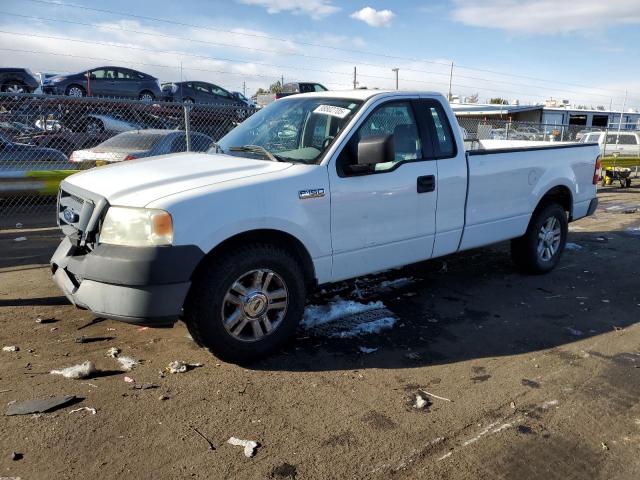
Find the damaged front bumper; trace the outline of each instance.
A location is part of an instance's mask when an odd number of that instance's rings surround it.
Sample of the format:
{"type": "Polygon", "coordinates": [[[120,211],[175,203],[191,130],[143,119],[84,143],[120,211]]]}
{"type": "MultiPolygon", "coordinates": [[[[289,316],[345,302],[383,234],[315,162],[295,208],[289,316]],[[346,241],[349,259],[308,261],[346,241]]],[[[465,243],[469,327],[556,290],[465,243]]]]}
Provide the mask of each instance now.
{"type": "Polygon", "coordinates": [[[151,326],[172,326],[181,315],[184,302],[191,284],[191,276],[204,254],[197,246],[134,247],[100,244],[92,250],[77,246],[66,236],[51,259],[51,267],[54,281],[67,297],[76,307],[89,310],[102,317],[151,326]]]}

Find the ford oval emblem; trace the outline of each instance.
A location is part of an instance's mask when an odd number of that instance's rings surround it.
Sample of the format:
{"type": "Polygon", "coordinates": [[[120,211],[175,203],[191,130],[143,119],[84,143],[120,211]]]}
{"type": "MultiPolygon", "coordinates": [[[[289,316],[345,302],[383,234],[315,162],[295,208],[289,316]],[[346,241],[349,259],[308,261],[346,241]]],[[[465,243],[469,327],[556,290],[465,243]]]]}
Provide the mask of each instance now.
{"type": "Polygon", "coordinates": [[[64,219],[67,223],[73,223],[77,220],[77,216],[73,209],[69,208],[71,207],[67,207],[63,210],[62,214],[64,219]]]}

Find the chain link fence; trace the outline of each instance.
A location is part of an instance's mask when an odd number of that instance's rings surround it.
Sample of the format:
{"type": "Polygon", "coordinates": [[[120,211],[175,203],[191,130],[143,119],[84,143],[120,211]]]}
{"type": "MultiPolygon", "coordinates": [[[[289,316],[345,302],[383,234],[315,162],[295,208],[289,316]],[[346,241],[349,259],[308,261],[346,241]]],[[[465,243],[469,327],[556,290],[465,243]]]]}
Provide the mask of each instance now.
{"type": "Polygon", "coordinates": [[[54,212],[58,185],[63,178],[75,172],[111,163],[164,154],[188,151],[206,152],[213,143],[255,112],[253,108],[240,104],[189,104],[92,98],[76,98],[60,96],[0,93],[0,227],[12,226],[14,219],[41,213],[54,212]]]}
{"type": "MultiPolygon", "coordinates": [[[[207,151],[213,143],[255,112],[253,108],[238,104],[189,104],[91,98],[76,98],[60,96],[0,93],[0,227],[12,226],[21,218],[39,214],[53,214],[59,182],[74,172],[116,162],[170,153],[189,151],[207,151]]],[[[621,129],[548,124],[468,117],[459,117],[458,121],[467,149],[477,148],[481,140],[501,140],[539,142],[598,142],[606,165],[637,170],[640,163],[640,133],[623,125],[621,129]]],[[[276,141],[295,140],[295,135],[290,138],[283,134],[276,141]]]]}

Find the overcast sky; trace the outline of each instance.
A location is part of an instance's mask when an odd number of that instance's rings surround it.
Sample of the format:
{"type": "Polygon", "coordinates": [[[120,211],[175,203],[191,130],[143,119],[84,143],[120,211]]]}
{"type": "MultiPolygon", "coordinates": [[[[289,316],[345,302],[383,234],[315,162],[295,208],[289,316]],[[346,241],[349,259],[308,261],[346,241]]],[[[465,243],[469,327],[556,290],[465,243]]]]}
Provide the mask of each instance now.
{"type": "Polygon", "coordinates": [[[450,63],[454,61],[453,94],[468,95],[478,92],[481,100],[494,96],[537,103],[551,96],[582,104],[621,107],[625,89],[629,89],[628,107],[640,108],[640,0],[487,0],[413,1],[259,0],[143,0],[139,1],[39,0],[3,0],[0,6],[0,57],[2,66],[26,66],[35,71],[74,72],[102,65],[116,64],[142,70],[163,80],[198,79],[214,82],[230,90],[242,90],[244,81],[248,94],[283,77],[285,81],[304,80],[319,81],[331,89],[352,88],[353,67],[357,65],[359,86],[390,88],[395,86],[393,67],[400,67],[400,88],[448,91],[450,63]]]}

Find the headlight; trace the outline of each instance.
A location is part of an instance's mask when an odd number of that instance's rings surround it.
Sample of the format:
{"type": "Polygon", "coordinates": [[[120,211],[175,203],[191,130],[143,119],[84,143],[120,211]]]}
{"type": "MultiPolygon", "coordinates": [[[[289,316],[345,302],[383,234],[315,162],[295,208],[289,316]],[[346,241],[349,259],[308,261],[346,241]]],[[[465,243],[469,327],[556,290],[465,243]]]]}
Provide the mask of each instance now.
{"type": "Polygon", "coordinates": [[[110,207],[104,219],[99,238],[100,243],[131,246],[146,246],[171,245],[173,241],[173,228],[171,215],[166,211],[154,209],[119,207],[110,207]]]}
{"type": "Polygon", "coordinates": [[[54,77],[50,79],[51,84],[52,83],[58,83],[63,81],[66,80],[66,77],[54,77]]]}

